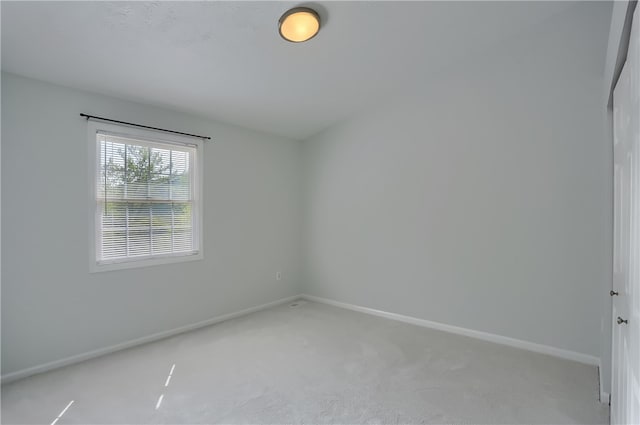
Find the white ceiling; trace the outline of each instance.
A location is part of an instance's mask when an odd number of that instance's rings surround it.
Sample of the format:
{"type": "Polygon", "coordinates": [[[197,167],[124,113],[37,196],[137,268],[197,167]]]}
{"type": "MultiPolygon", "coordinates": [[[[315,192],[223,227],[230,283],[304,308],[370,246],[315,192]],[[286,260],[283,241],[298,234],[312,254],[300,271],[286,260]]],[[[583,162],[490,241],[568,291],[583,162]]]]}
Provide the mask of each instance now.
{"type": "Polygon", "coordinates": [[[2,70],[38,79],[145,103],[168,107],[259,130],[298,139],[304,139],[382,99],[403,83],[425,79],[445,69],[470,53],[489,48],[496,43],[532,28],[576,5],[563,2],[328,2],[311,4],[321,15],[324,22],[319,35],[307,43],[293,44],[283,41],[277,33],[277,20],[284,11],[301,3],[264,1],[256,2],[3,2],[1,6],[2,22],[2,70]]]}

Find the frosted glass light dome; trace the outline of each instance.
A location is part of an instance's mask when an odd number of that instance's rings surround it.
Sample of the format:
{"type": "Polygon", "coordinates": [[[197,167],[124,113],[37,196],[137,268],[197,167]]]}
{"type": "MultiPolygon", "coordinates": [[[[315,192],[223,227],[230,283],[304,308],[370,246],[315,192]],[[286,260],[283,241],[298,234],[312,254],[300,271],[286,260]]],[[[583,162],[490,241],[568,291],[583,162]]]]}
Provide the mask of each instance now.
{"type": "Polygon", "coordinates": [[[279,21],[279,32],[282,37],[288,41],[297,43],[306,41],[312,38],[318,33],[320,26],[320,19],[318,14],[312,9],[301,7],[297,7],[289,10],[283,14],[279,21]]]}

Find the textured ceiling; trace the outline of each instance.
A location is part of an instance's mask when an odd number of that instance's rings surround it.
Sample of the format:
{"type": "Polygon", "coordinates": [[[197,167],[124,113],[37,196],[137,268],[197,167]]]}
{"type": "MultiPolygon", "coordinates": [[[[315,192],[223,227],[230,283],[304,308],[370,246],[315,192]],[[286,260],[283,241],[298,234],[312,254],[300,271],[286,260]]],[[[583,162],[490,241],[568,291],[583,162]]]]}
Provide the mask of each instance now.
{"type": "Polygon", "coordinates": [[[426,80],[465,58],[536,26],[576,5],[562,2],[328,2],[309,4],[318,10],[324,22],[319,35],[307,43],[293,44],[283,41],[277,33],[277,20],[284,11],[301,4],[290,2],[1,2],[2,21],[2,70],[38,79],[145,103],[168,107],[259,130],[298,139],[304,139],[374,103],[381,101],[401,85],[426,80]]]}

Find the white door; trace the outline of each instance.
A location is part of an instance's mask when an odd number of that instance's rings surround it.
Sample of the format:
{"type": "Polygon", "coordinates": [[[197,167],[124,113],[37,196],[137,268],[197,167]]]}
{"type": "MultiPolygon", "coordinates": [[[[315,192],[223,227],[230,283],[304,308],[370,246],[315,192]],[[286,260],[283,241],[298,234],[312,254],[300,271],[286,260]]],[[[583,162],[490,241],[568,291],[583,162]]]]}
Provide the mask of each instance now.
{"type": "Polygon", "coordinates": [[[640,171],[640,31],[638,19],[639,6],[635,11],[627,60],[614,91],[614,277],[612,294],[613,308],[611,423],[616,424],[640,424],[640,171]]]}

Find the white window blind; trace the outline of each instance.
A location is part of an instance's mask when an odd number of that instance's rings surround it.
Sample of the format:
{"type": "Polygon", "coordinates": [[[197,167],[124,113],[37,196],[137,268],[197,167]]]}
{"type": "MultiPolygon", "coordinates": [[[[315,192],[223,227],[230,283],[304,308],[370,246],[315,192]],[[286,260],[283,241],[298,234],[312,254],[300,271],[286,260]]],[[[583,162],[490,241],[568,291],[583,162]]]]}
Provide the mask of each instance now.
{"type": "Polygon", "coordinates": [[[96,139],[97,144],[96,213],[96,263],[108,263],[197,254],[199,249],[198,233],[195,228],[197,209],[194,196],[196,183],[195,158],[197,152],[195,146],[165,143],[98,132],[96,139]]]}

